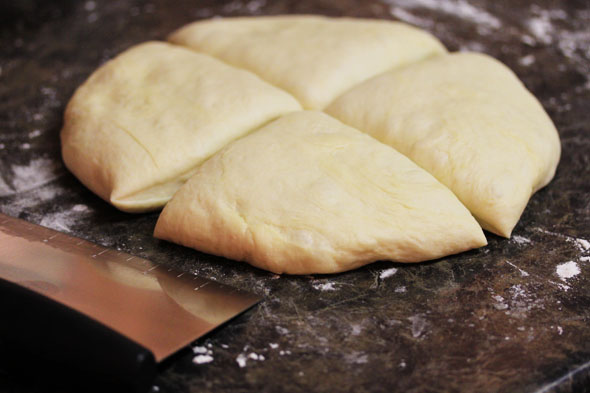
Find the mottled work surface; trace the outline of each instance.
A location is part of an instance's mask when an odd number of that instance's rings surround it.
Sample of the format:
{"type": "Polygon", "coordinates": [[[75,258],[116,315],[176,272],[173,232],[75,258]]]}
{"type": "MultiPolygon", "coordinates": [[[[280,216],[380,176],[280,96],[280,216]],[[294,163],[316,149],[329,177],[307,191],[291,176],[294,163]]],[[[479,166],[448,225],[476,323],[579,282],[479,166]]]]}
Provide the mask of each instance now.
{"type": "MultiPolygon", "coordinates": [[[[195,344],[195,353],[186,351],[163,366],[153,390],[163,392],[429,392],[433,391],[500,392],[561,392],[590,391],[590,4],[585,1],[520,1],[412,0],[148,1],[21,1],[0,5],[0,211],[164,263],[266,296],[262,304],[195,344]],[[489,53],[509,65],[541,101],[559,129],[564,153],[554,181],[533,197],[510,241],[488,234],[489,247],[429,263],[406,266],[383,261],[348,273],[332,276],[281,277],[237,263],[155,240],[151,235],[158,214],[132,215],[119,212],[90,193],[65,169],[60,158],[58,134],[65,105],[76,87],[100,64],[132,45],[150,39],[164,39],[169,32],[189,21],[216,16],[311,13],[405,20],[435,33],[451,50],[474,50],[489,53]]],[[[42,384],[0,372],[0,392],[43,392],[42,384]]]]}

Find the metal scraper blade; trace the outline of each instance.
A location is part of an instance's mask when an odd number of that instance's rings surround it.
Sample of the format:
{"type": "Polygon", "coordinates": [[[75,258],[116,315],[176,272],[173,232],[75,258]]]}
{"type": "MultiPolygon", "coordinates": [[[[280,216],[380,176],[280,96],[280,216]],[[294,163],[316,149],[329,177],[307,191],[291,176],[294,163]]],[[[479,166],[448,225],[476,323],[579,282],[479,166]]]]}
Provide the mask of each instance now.
{"type": "Polygon", "coordinates": [[[244,291],[190,274],[176,271],[142,258],[108,248],[15,218],[0,214],[0,278],[25,287],[77,311],[97,321],[152,351],[156,361],[160,361],[216,327],[259,302],[260,298],[244,291]]]}

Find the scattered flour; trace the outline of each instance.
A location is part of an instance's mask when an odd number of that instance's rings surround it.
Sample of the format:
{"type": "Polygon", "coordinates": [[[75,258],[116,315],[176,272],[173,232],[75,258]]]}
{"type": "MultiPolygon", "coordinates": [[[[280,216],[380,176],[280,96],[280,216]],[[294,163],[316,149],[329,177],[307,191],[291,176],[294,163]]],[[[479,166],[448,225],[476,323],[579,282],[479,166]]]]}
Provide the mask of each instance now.
{"type": "Polygon", "coordinates": [[[356,351],[351,352],[351,353],[344,355],[344,358],[347,363],[358,364],[364,364],[368,363],[368,355],[362,352],[356,351]]]}
{"type": "Polygon", "coordinates": [[[244,1],[234,1],[228,4],[223,7],[223,11],[226,13],[242,12],[255,13],[259,12],[266,4],[266,0],[252,0],[244,4],[244,1]]]}
{"type": "MultiPolygon", "coordinates": [[[[536,59],[534,55],[530,54],[531,55],[527,55],[519,59],[519,61],[518,61],[520,65],[527,67],[535,63],[536,59]]],[[[516,236],[512,237],[514,238],[518,236],[516,236]]],[[[526,242],[530,242],[530,240],[526,242]]],[[[521,238],[523,239],[525,239],[526,238],[521,238]]],[[[520,236],[517,237],[519,237],[520,239],[520,236]]]]}
{"type": "Polygon", "coordinates": [[[397,293],[405,293],[407,290],[405,286],[400,286],[396,288],[395,288],[394,292],[397,293]]]}
{"type": "Polygon", "coordinates": [[[579,238],[575,238],[574,240],[580,250],[585,252],[590,250],[590,242],[584,239],[579,238]]]}
{"type": "Polygon", "coordinates": [[[248,359],[250,359],[260,361],[264,361],[265,359],[266,358],[262,355],[253,352],[248,355],[248,359]]]}
{"type": "Polygon", "coordinates": [[[416,338],[420,337],[424,332],[427,326],[427,322],[426,320],[422,315],[418,314],[410,317],[408,319],[412,324],[411,329],[412,335],[415,339],[416,338]]]}
{"type": "Polygon", "coordinates": [[[280,346],[276,343],[270,343],[269,346],[272,349],[276,349],[280,346]]]}
{"type": "Polygon", "coordinates": [[[198,355],[194,357],[192,361],[196,364],[203,364],[212,362],[215,359],[210,355],[198,355]]]}
{"type": "Polygon", "coordinates": [[[0,197],[28,191],[53,181],[61,175],[60,171],[61,167],[57,162],[46,158],[32,159],[28,165],[13,165],[12,170],[14,177],[12,180],[12,186],[10,186],[4,181],[0,182],[0,197]]]}
{"type": "Polygon", "coordinates": [[[383,270],[378,277],[382,280],[386,278],[390,277],[397,273],[398,268],[391,268],[383,270]]]}
{"type": "Polygon", "coordinates": [[[80,221],[84,219],[87,213],[90,213],[90,209],[84,205],[75,205],[74,207],[68,210],[47,214],[44,215],[39,225],[63,232],[70,232],[72,227],[76,225],[80,221]]]}
{"type": "Polygon", "coordinates": [[[399,6],[408,9],[424,8],[439,11],[443,13],[457,17],[470,22],[476,25],[494,29],[499,29],[502,25],[500,20],[486,10],[474,6],[465,0],[402,0],[384,0],[387,4],[399,6]]]}
{"type": "Polygon", "coordinates": [[[505,300],[502,296],[498,295],[492,295],[492,300],[493,298],[496,302],[494,305],[495,308],[499,310],[504,310],[508,308],[508,305],[503,301],[505,300]]]}
{"type": "Polygon", "coordinates": [[[242,353],[241,353],[236,357],[236,361],[238,364],[240,368],[246,367],[248,360],[260,361],[264,361],[266,359],[263,355],[252,352],[248,354],[242,353]]]}
{"type": "Polygon", "coordinates": [[[328,283],[316,283],[312,284],[313,288],[317,290],[326,291],[334,291],[337,289],[334,287],[334,283],[330,282],[326,282],[328,283]]]}
{"type": "Polygon", "coordinates": [[[96,5],[95,1],[87,1],[85,4],[85,10],[91,12],[89,11],[94,11],[96,7],[96,5]]]}
{"type": "Polygon", "coordinates": [[[41,135],[41,130],[37,129],[36,129],[32,131],[27,135],[32,139],[35,138],[41,135]]]}
{"type": "Polygon", "coordinates": [[[531,240],[521,236],[516,235],[512,236],[511,240],[518,244],[522,245],[523,244],[530,244],[531,242],[531,240]]]}
{"type": "Polygon", "coordinates": [[[289,330],[286,328],[280,326],[276,326],[275,329],[280,335],[285,335],[289,334],[289,330]]]}
{"type": "Polygon", "coordinates": [[[207,347],[201,346],[196,346],[192,348],[192,349],[195,354],[211,354],[211,352],[207,347]]]}
{"type": "Polygon", "coordinates": [[[434,26],[434,21],[430,19],[422,18],[416,16],[407,11],[402,8],[394,6],[390,6],[390,11],[391,15],[402,21],[424,28],[429,29],[434,26]]]}
{"type": "Polygon", "coordinates": [[[562,335],[563,333],[563,328],[561,326],[557,326],[557,330],[559,335],[562,335]]]}
{"type": "Polygon", "coordinates": [[[560,264],[556,268],[556,272],[562,281],[566,281],[571,278],[572,278],[580,273],[580,270],[576,262],[572,261],[570,261],[560,264]]]}
{"type": "Polygon", "coordinates": [[[245,354],[242,353],[237,356],[236,361],[238,364],[240,368],[241,368],[245,367],[247,362],[247,358],[245,354]]]}
{"type": "Polygon", "coordinates": [[[590,51],[587,50],[590,45],[590,30],[581,26],[572,26],[568,28],[563,27],[563,22],[568,16],[566,12],[561,9],[544,9],[535,4],[531,5],[531,17],[525,21],[525,26],[530,33],[530,36],[522,36],[523,41],[529,45],[534,46],[538,43],[545,45],[550,45],[554,44],[564,57],[575,67],[577,71],[586,76],[587,82],[585,88],[590,89],[590,51]]]}
{"type": "Polygon", "coordinates": [[[520,273],[522,277],[528,277],[529,275],[529,273],[519,268],[519,267],[507,260],[506,259],[506,263],[517,269],[520,273]]]}
{"type": "Polygon", "coordinates": [[[356,336],[361,335],[359,334],[363,331],[363,327],[362,326],[357,324],[353,324],[352,326],[351,324],[351,335],[356,336]]]}

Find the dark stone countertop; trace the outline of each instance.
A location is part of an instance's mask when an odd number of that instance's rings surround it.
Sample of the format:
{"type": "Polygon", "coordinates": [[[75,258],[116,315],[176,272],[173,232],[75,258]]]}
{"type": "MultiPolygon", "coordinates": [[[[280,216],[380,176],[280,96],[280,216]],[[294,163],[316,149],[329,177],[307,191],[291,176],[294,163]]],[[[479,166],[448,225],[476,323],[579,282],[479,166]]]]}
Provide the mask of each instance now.
{"type": "MultiPolygon", "coordinates": [[[[590,5],[585,1],[540,0],[531,5],[528,1],[402,0],[367,0],[135,1],[24,0],[0,4],[0,211],[5,213],[158,261],[266,296],[263,303],[196,343],[210,348],[214,361],[197,365],[187,350],[162,366],[154,392],[392,392],[464,391],[469,392],[553,392],[590,391],[590,233],[590,5]],[[64,167],[60,158],[58,136],[64,107],[74,90],[98,65],[132,45],[150,39],[164,39],[167,34],[188,21],[220,15],[277,14],[282,13],[311,13],[406,20],[432,32],[452,50],[477,50],[495,56],[512,68],[543,104],[558,127],[564,152],[554,181],[532,198],[510,241],[488,234],[488,247],[428,263],[409,265],[379,262],[351,272],[330,276],[281,277],[237,263],[158,241],[151,237],[157,214],[132,215],[119,212],[85,189],[64,167]],[[568,279],[558,276],[557,266],[571,261],[581,272],[568,279]],[[235,359],[252,354],[242,368],[235,359]]],[[[46,392],[42,383],[0,372],[0,393],[46,392]]]]}

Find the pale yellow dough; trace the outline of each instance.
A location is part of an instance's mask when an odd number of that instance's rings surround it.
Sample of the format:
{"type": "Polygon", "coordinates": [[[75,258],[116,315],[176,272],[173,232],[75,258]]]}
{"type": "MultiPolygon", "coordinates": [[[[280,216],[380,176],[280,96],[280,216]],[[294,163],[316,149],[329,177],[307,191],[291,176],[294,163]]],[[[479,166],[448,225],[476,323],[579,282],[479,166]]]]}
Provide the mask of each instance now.
{"type": "Polygon", "coordinates": [[[170,41],[217,57],[233,65],[253,71],[264,79],[294,95],[306,109],[322,109],[338,96],[353,86],[384,71],[434,55],[444,53],[445,49],[435,37],[421,30],[403,23],[390,21],[346,18],[330,18],[318,16],[267,16],[261,17],[224,18],[195,22],[180,29],[169,36],[170,41]]]}
{"type": "Polygon", "coordinates": [[[486,240],[481,229],[469,212],[447,188],[407,158],[380,142],[320,112],[303,111],[284,116],[255,132],[230,144],[201,165],[191,179],[178,191],[164,209],[155,227],[155,236],[206,252],[248,262],[258,267],[278,273],[301,274],[342,272],[382,259],[404,262],[415,262],[437,258],[485,245],[486,240]]]}
{"type": "Polygon", "coordinates": [[[393,147],[410,158],[450,188],[473,214],[484,228],[502,236],[509,237],[531,195],[550,181],[554,175],[560,156],[560,143],[556,129],[540,104],[507,67],[489,56],[471,53],[458,53],[429,59],[376,77],[352,89],[327,108],[327,113],[393,147]]]}
{"type": "Polygon", "coordinates": [[[301,109],[299,103],[287,93],[272,86],[250,72],[234,68],[209,56],[165,43],[149,42],[131,48],[99,68],[76,92],[67,107],[61,134],[63,158],[68,168],[91,190],[120,209],[127,211],[145,211],[161,207],[193,172],[196,166],[231,141],[286,113],[301,109]]]}

